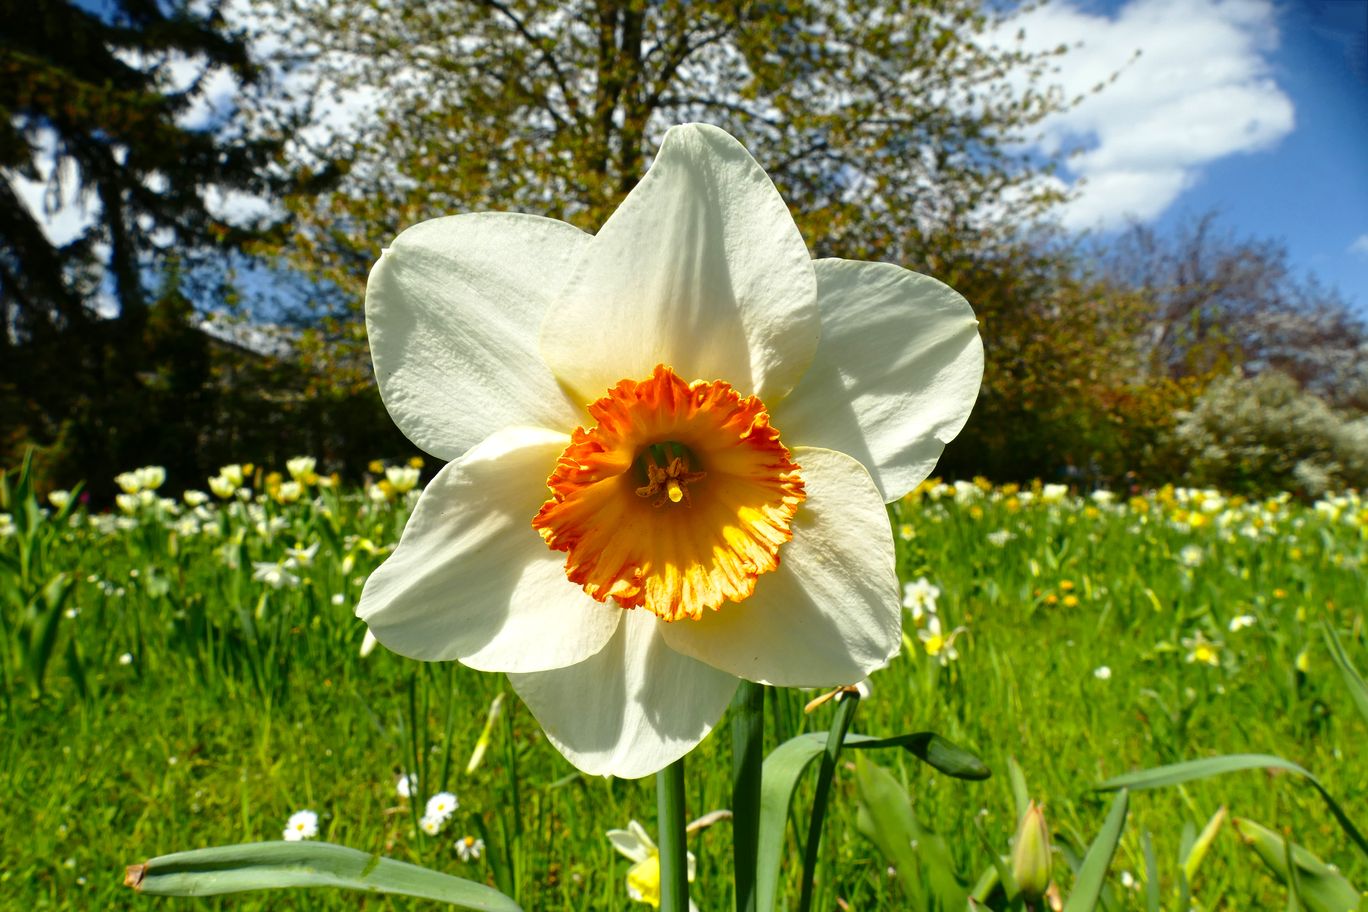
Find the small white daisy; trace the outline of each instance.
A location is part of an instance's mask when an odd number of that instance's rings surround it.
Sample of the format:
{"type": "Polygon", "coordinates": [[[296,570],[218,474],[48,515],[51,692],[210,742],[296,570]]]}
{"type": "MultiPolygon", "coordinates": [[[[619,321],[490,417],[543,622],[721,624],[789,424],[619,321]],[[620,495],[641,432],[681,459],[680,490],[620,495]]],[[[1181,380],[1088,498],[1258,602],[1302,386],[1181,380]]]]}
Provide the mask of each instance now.
{"type": "Polygon", "coordinates": [[[455,842],[454,849],[463,862],[480,859],[485,847],[483,840],[473,836],[467,835],[455,842]]]}
{"type": "Polygon", "coordinates": [[[416,776],[414,774],[404,773],[397,777],[395,788],[398,797],[406,799],[410,798],[416,790],[417,786],[416,776]]]}
{"type": "Polygon", "coordinates": [[[302,810],[290,815],[283,833],[283,838],[287,841],[299,841],[316,837],[318,833],[318,817],[316,813],[310,810],[302,810]]]}
{"type": "Polygon", "coordinates": [[[1233,633],[1252,626],[1257,622],[1257,618],[1250,614],[1244,614],[1235,617],[1230,620],[1228,624],[1228,630],[1233,633]]]}
{"type": "Polygon", "coordinates": [[[446,821],[446,817],[440,817],[429,814],[425,814],[419,821],[419,825],[423,832],[430,836],[437,836],[446,821]]]}
{"type": "Polygon", "coordinates": [[[1112,672],[1109,666],[1103,665],[1096,668],[1093,673],[1094,677],[1099,680],[1109,680],[1112,676],[1112,672]]]}
{"type": "Polygon", "coordinates": [[[458,800],[454,794],[449,792],[441,792],[434,795],[428,800],[425,810],[426,816],[437,818],[444,823],[459,806],[458,800]]]}
{"type": "Polygon", "coordinates": [[[1199,546],[1195,544],[1190,544],[1181,549],[1179,556],[1180,561],[1185,567],[1194,568],[1202,564],[1205,556],[1203,549],[1199,546]]]}

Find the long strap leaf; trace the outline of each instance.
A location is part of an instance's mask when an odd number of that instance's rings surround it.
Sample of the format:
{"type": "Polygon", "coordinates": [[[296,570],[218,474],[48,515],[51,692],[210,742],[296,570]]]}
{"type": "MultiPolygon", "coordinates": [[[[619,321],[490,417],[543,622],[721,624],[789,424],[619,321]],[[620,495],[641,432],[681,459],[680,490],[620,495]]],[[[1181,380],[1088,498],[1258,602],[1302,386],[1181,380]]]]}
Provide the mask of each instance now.
{"type": "Polygon", "coordinates": [[[1368,856],[1368,841],[1342,808],[1312,773],[1299,765],[1274,755],[1254,754],[1237,754],[1220,756],[1179,763],[1115,777],[1096,787],[1101,791],[1124,788],[1138,790],[1168,786],[1227,773],[1252,769],[1277,769],[1293,773],[1304,778],[1316,789],[1343,830],[1364,854],[1368,856]]]}
{"type": "Polygon", "coordinates": [[[1097,907],[1105,881],[1106,874],[1115,852],[1124,826],[1128,808],[1128,791],[1123,787],[1117,795],[1101,830],[1087,852],[1077,875],[1074,886],[1064,907],[1064,912],[1090,912],[1097,907]]]}
{"type": "Polygon", "coordinates": [[[1368,686],[1350,660],[1339,638],[1327,620],[1322,625],[1322,630],[1326,644],[1352,698],[1363,720],[1368,723],[1368,686]]]}
{"type": "MultiPolygon", "coordinates": [[[[789,806],[797,783],[811,762],[825,750],[827,732],[812,732],[795,737],[776,748],[763,762],[759,838],[756,869],[756,912],[774,912],[789,806]]],[[[894,747],[904,748],[939,771],[956,778],[975,780],[987,778],[991,773],[978,757],[932,732],[919,732],[888,738],[874,738],[866,735],[848,734],[844,741],[844,748],[861,750],[894,747]]]]}
{"type": "Polygon", "coordinates": [[[334,844],[318,842],[265,842],[186,851],[158,857],[127,869],[125,884],[144,894],[184,896],[205,896],[265,889],[309,887],[337,888],[405,895],[441,902],[473,912],[521,912],[514,901],[488,886],[402,862],[334,844]]]}

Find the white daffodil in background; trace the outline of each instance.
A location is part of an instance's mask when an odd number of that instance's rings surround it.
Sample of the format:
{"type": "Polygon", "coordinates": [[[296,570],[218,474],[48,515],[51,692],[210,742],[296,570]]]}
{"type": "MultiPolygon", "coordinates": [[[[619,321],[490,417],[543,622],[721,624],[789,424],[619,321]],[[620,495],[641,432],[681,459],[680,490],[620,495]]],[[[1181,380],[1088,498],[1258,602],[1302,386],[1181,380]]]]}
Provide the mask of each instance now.
{"type": "MultiPolygon", "coordinates": [[[[660,908],[660,865],[658,848],[639,822],[631,820],[626,829],[609,830],[606,835],[616,850],[634,863],[627,873],[626,888],[630,899],[660,908]]],[[[696,873],[696,859],[692,852],[687,852],[687,878],[692,884],[696,873]]],[[[697,909],[690,901],[690,910],[697,909]]]]}
{"type": "Polygon", "coordinates": [[[886,506],[918,486],[967,419],[982,376],[982,350],[972,309],[952,288],[894,265],[811,258],[782,198],[738,141],[712,126],[688,125],[669,130],[649,172],[595,236],[554,220],[512,213],[471,214],[427,221],[401,233],[373,268],[366,293],[367,323],[378,386],[391,416],[413,443],[449,462],[425,488],[394,554],[369,578],[356,611],[383,644],[401,655],[505,672],[556,748],[584,772],[640,778],[661,769],[693,748],[720,718],[740,678],[781,686],[833,686],[857,682],[888,661],[901,643],[900,596],[886,506]]]}
{"type": "Polygon", "coordinates": [[[920,577],[916,581],[904,584],[902,606],[908,610],[914,622],[919,624],[926,615],[935,615],[941,590],[924,577],[920,577]]]}

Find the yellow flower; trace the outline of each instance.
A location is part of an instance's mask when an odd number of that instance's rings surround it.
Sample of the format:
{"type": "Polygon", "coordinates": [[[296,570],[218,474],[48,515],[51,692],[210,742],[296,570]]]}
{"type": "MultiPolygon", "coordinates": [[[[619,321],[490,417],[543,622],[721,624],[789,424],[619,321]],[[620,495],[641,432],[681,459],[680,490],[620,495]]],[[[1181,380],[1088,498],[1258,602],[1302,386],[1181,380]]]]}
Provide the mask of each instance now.
{"type": "Polygon", "coordinates": [[[298,456],[288,460],[285,467],[293,480],[303,485],[310,485],[316,483],[318,479],[316,472],[316,458],[307,456],[298,456]]]}
{"type": "MultiPolygon", "coordinates": [[[[644,829],[636,820],[629,822],[627,829],[608,830],[607,836],[615,849],[634,863],[626,876],[626,885],[629,898],[656,908],[660,907],[660,869],[658,849],[644,829]]],[[[687,854],[687,875],[689,882],[694,882],[696,871],[696,859],[691,852],[687,854]]]]}
{"type": "Polygon", "coordinates": [[[1208,640],[1203,632],[1197,631],[1193,637],[1182,639],[1183,646],[1189,650],[1186,658],[1186,662],[1204,664],[1214,667],[1220,667],[1220,643],[1208,640]]]}
{"type": "Polygon", "coordinates": [[[894,540],[885,505],[917,487],[966,420],[981,378],[982,348],[969,304],[941,283],[888,264],[811,258],[783,200],[744,147],[719,129],[695,124],[670,129],[646,177],[594,236],[554,220],[507,213],[455,216],[414,225],[393,242],[370,273],[365,306],[375,373],[390,416],[418,447],[449,462],[424,489],[395,552],[369,579],[356,610],[383,644],[399,654],[504,672],[556,747],[583,771],[629,777],[652,774],[696,746],[722,715],[740,678],[781,686],[834,686],[858,681],[888,661],[902,642],[894,540]]]}
{"type": "Polygon", "coordinates": [[[927,655],[938,660],[941,665],[945,666],[958,659],[959,655],[954,643],[960,634],[966,632],[966,628],[960,626],[947,635],[945,635],[939,617],[932,614],[927,616],[927,626],[917,632],[927,655]]]}
{"type": "Polygon", "coordinates": [[[233,497],[238,487],[229,477],[222,474],[208,478],[208,486],[213,494],[225,500],[233,497]]]}
{"type": "Polygon", "coordinates": [[[300,482],[294,481],[280,483],[273,488],[267,488],[274,499],[280,504],[292,504],[299,501],[303,493],[303,488],[300,482]]]}
{"type": "Polygon", "coordinates": [[[406,493],[416,487],[420,477],[420,469],[410,466],[390,466],[385,471],[386,480],[394,491],[398,493],[406,493]]]}

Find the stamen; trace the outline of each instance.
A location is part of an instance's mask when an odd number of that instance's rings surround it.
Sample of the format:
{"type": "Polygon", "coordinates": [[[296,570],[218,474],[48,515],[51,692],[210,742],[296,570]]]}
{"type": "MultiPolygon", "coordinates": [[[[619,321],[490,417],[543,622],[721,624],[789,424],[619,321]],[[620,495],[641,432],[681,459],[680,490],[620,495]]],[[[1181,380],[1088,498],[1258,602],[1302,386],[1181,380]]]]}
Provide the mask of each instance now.
{"type": "Polygon", "coordinates": [[[688,485],[704,478],[707,473],[690,471],[689,450],[681,444],[673,441],[653,444],[645,448],[638,460],[648,481],[646,485],[636,488],[638,497],[653,498],[652,505],[659,508],[668,501],[675,504],[691,505],[688,485]],[[674,454],[667,462],[667,454],[674,454]]]}

